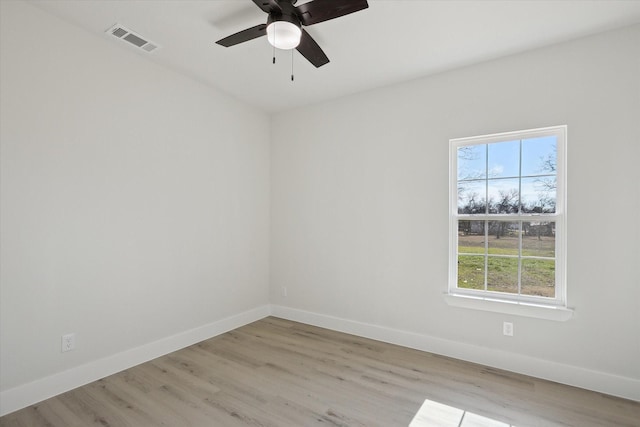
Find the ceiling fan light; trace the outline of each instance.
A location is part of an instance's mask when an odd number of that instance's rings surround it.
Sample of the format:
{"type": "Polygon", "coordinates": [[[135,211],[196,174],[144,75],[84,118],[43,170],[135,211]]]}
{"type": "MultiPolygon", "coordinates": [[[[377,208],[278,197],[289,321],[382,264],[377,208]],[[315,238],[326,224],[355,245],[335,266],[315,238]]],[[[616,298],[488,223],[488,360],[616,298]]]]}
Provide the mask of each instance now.
{"type": "Polygon", "coordinates": [[[299,45],[302,33],[300,27],[290,22],[284,21],[274,21],[268,25],[266,30],[269,43],[273,46],[279,49],[287,50],[295,48],[299,45]]]}

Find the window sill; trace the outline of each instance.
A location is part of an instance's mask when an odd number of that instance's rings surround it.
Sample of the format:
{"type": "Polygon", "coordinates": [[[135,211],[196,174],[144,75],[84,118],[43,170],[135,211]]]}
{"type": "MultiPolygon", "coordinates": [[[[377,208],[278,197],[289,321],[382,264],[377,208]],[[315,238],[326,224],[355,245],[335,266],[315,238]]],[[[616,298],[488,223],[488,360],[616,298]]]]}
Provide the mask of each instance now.
{"type": "Polygon", "coordinates": [[[444,294],[445,301],[451,306],[477,310],[493,312],[556,321],[568,321],[573,315],[573,310],[565,307],[547,306],[528,303],[507,301],[456,294],[444,294]]]}

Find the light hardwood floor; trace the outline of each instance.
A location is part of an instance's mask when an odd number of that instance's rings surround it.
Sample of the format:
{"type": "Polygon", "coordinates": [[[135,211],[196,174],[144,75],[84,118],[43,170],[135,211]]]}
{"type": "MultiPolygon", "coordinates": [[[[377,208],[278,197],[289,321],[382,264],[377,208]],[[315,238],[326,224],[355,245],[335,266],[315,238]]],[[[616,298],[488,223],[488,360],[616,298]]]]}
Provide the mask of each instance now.
{"type": "Polygon", "coordinates": [[[640,426],[640,403],[618,398],[457,360],[280,319],[270,317],[79,388],[0,418],[0,426],[189,426],[408,426],[423,404],[423,410],[411,426],[519,426],[640,426]]]}

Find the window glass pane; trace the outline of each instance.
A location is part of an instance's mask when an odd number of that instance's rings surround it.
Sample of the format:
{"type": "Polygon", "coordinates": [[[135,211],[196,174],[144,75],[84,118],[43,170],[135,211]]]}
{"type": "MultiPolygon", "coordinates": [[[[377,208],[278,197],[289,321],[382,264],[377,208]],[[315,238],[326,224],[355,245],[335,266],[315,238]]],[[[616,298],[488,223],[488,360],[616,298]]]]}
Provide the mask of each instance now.
{"type": "Polygon", "coordinates": [[[519,170],[520,154],[520,140],[512,141],[488,144],[488,170],[487,174],[489,178],[508,177],[518,177],[520,172],[519,170]]]}
{"type": "Polygon", "coordinates": [[[523,231],[522,240],[522,256],[555,257],[555,222],[546,222],[542,221],[538,222],[531,221],[529,222],[523,222],[522,227],[523,231]]]}
{"type": "Polygon", "coordinates": [[[488,254],[509,255],[513,255],[517,256],[519,252],[519,221],[489,221],[488,240],[488,254]]]}
{"type": "Polygon", "coordinates": [[[555,260],[533,259],[522,259],[521,286],[521,294],[555,298],[555,260]]]}
{"type": "Polygon", "coordinates": [[[555,174],[557,161],[557,136],[547,136],[543,137],[526,139],[522,141],[522,176],[542,175],[555,174]]]}
{"type": "Polygon", "coordinates": [[[518,190],[519,186],[519,180],[517,179],[490,179],[488,182],[488,193],[489,213],[505,214],[508,213],[518,213],[519,201],[519,194],[518,190]]]}
{"type": "Polygon", "coordinates": [[[457,177],[458,181],[462,180],[479,179],[486,178],[486,144],[463,146],[457,149],[457,177]]]}
{"type": "Polygon", "coordinates": [[[458,182],[458,213],[471,214],[482,214],[486,213],[486,181],[483,180],[479,181],[464,181],[458,182]]]}
{"type": "Polygon", "coordinates": [[[485,250],[485,221],[479,221],[459,220],[458,225],[458,253],[473,253],[484,254],[485,250]]]}
{"type": "Polygon", "coordinates": [[[518,258],[493,257],[489,256],[487,262],[487,290],[500,292],[513,293],[518,293],[518,258]]]}
{"type": "Polygon", "coordinates": [[[556,209],[556,176],[541,176],[534,178],[523,178],[521,184],[521,200],[523,213],[555,213],[556,209]]]}
{"type": "Polygon", "coordinates": [[[458,287],[468,289],[477,289],[484,290],[484,267],[485,265],[484,256],[468,256],[460,255],[458,258],[458,287]]]}

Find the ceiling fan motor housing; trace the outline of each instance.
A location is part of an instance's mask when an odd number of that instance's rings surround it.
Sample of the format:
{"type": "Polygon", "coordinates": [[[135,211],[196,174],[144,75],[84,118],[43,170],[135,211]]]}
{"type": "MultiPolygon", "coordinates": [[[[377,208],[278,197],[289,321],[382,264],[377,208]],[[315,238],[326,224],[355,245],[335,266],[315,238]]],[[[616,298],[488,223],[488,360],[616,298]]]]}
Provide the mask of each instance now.
{"type": "Polygon", "coordinates": [[[273,22],[278,22],[282,21],[291,23],[295,25],[299,28],[301,28],[302,24],[292,4],[285,2],[280,3],[281,11],[272,10],[268,15],[267,26],[273,22]]]}

